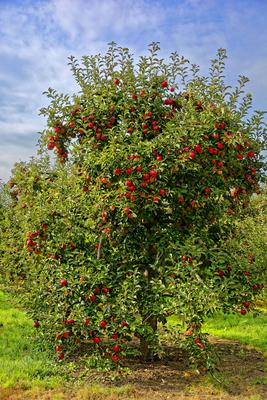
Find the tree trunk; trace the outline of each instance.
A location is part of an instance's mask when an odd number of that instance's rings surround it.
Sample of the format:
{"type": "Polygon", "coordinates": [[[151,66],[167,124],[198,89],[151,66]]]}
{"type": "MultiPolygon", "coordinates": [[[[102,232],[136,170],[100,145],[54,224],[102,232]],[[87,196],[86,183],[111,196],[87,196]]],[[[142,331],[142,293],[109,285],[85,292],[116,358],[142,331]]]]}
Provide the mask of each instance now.
{"type": "MultiPolygon", "coordinates": [[[[149,346],[149,342],[146,337],[142,336],[140,338],[140,347],[141,357],[144,362],[151,361],[154,359],[154,356],[149,346]]],[[[154,333],[157,329],[157,317],[155,316],[150,316],[143,319],[143,323],[150,326],[153,329],[154,333]]]]}

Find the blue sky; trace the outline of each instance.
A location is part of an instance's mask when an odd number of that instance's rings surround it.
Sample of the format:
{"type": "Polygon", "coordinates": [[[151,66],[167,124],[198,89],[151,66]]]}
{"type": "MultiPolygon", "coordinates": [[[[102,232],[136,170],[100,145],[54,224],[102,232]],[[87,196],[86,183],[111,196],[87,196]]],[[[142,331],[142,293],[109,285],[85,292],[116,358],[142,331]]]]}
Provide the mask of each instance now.
{"type": "Polygon", "coordinates": [[[62,92],[72,92],[77,89],[67,64],[67,57],[71,55],[78,57],[106,51],[108,42],[115,40],[119,45],[130,48],[136,55],[141,55],[152,41],[160,41],[162,50],[162,56],[166,56],[171,52],[175,51],[201,66],[201,72],[205,73],[218,48],[222,47],[227,49],[228,59],[226,72],[228,81],[234,84],[239,74],[248,76],[251,80],[246,89],[253,94],[255,109],[266,110],[267,88],[267,0],[103,0],[0,0],[0,179],[7,180],[13,165],[16,161],[27,161],[32,156],[36,156],[37,132],[45,128],[45,120],[38,115],[38,110],[46,104],[46,99],[41,93],[50,86],[62,92]]]}

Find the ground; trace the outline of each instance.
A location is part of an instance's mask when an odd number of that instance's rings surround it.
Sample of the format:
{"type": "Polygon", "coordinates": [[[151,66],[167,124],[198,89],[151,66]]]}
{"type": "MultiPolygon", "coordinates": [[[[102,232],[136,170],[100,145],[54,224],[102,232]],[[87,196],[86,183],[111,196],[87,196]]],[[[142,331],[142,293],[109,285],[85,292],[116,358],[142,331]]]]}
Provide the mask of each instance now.
{"type": "Polygon", "coordinates": [[[84,400],[163,400],[167,399],[180,400],[265,400],[267,396],[267,377],[263,353],[239,344],[239,342],[225,339],[211,338],[220,357],[218,368],[213,377],[208,374],[202,375],[195,372],[190,372],[185,356],[181,350],[176,350],[172,347],[168,348],[167,356],[165,360],[154,362],[153,364],[136,362],[129,364],[130,371],[117,376],[113,374],[96,372],[90,373],[85,377],[83,375],[83,383],[79,378],[79,374],[76,375],[76,383],[72,380],[62,388],[50,390],[40,389],[27,390],[22,388],[0,389],[0,400],[7,400],[84,400]]]}

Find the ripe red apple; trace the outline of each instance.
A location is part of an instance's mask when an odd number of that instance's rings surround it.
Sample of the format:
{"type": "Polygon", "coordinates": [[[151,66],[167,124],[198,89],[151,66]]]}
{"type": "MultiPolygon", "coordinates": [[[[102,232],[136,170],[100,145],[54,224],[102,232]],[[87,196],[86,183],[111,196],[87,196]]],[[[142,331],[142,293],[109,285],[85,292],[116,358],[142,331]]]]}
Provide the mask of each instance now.
{"type": "Polygon", "coordinates": [[[118,78],[115,78],[113,81],[115,85],[119,85],[120,81],[118,78]]]}
{"type": "Polygon", "coordinates": [[[106,294],[110,292],[110,289],[108,287],[104,287],[103,290],[104,294],[105,292],[106,294]]]}
{"type": "Polygon", "coordinates": [[[112,361],[114,362],[118,362],[119,361],[119,357],[116,353],[115,355],[112,355],[112,361]]]}
{"type": "Polygon", "coordinates": [[[245,308],[249,308],[251,303],[250,301],[244,301],[243,304],[245,308]]]}
{"type": "Polygon", "coordinates": [[[191,151],[189,154],[189,158],[192,160],[194,160],[196,155],[195,151],[191,151]]]}
{"type": "Polygon", "coordinates": [[[247,314],[247,310],[245,309],[241,309],[240,312],[241,315],[246,315],[247,314]]]}
{"type": "Polygon", "coordinates": [[[96,300],[96,296],[93,294],[89,297],[92,303],[93,302],[96,300]]]}
{"type": "Polygon", "coordinates": [[[53,150],[55,147],[55,143],[53,142],[49,142],[47,145],[47,149],[49,150],[53,150]]]}
{"type": "Polygon", "coordinates": [[[63,347],[61,345],[57,345],[55,348],[56,353],[57,352],[61,352],[63,347]]]}
{"type": "Polygon", "coordinates": [[[65,321],[66,325],[73,325],[75,322],[76,321],[72,319],[68,319],[65,321]]]}
{"type": "Polygon", "coordinates": [[[168,84],[167,81],[163,81],[161,84],[162,87],[165,88],[169,85],[168,84]]]}
{"type": "Polygon", "coordinates": [[[122,169],[120,168],[116,168],[114,172],[115,175],[120,175],[122,173],[122,169]]]}
{"type": "Polygon", "coordinates": [[[200,348],[204,348],[205,346],[205,344],[201,341],[202,340],[198,338],[193,341],[197,344],[197,346],[200,348]]]}
{"type": "Polygon", "coordinates": [[[257,284],[255,284],[252,286],[253,290],[257,290],[259,288],[257,284]]]}
{"type": "Polygon", "coordinates": [[[119,345],[114,345],[112,348],[114,352],[119,352],[121,348],[119,345]]]}
{"type": "Polygon", "coordinates": [[[184,197],[182,195],[178,195],[178,201],[182,204],[186,203],[185,202],[184,197]]]}
{"type": "Polygon", "coordinates": [[[200,144],[196,144],[194,147],[194,151],[201,153],[203,151],[200,144]]]}
{"type": "Polygon", "coordinates": [[[60,353],[58,356],[59,361],[60,360],[63,360],[65,357],[64,353],[60,353]]]}
{"type": "Polygon", "coordinates": [[[63,286],[67,286],[68,284],[68,282],[66,278],[64,278],[60,280],[60,285],[63,286]]]}
{"type": "Polygon", "coordinates": [[[114,333],[112,336],[113,339],[116,340],[119,338],[119,334],[118,333],[114,333]]]}
{"type": "Polygon", "coordinates": [[[104,329],[105,327],[106,329],[107,323],[107,322],[103,320],[101,322],[100,320],[99,326],[104,329]]]}
{"type": "Polygon", "coordinates": [[[167,190],[162,188],[159,190],[159,195],[162,196],[166,196],[167,192],[167,190]]]}
{"type": "Polygon", "coordinates": [[[204,189],[204,193],[209,194],[211,192],[211,188],[207,187],[205,188],[204,189]]]}
{"type": "Polygon", "coordinates": [[[36,320],[35,322],[34,320],[33,327],[38,328],[40,327],[40,324],[38,320],[36,320]]]}
{"type": "Polygon", "coordinates": [[[255,152],[251,150],[251,151],[248,152],[247,155],[248,158],[253,158],[255,156],[255,152]]]}
{"type": "Polygon", "coordinates": [[[62,334],[56,334],[56,338],[57,340],[61,340],[62,338],[62,334]]]}
{"type": "Polygon", "coordinates": [[[95,343],[98,344],[101,342],[101,338],[99,337],[95,337],[91,340],[95,343]]]}

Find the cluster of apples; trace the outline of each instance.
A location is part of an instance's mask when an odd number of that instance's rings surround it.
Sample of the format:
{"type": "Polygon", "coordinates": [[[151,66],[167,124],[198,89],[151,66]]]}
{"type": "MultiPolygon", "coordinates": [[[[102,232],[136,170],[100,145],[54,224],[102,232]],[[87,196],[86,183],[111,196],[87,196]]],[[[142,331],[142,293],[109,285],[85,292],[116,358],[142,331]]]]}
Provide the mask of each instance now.
{"type": "MultiPolygon", "coordinates": [[[[95,315],[91,318],[89,317],[81,321],[70,318],[61,321],[66,329],[61,332],[56,334],[56,341],[55,350],[58,360],[64,360],[68,346],[71,346],[67,339],[71,339],[76,341],[76,344],[80,342],[80,335],[86,337],[88,341],[97,347],[91,351],[99,351],[107,357],[110,357],[115,364],[124,358],[121,353],[129,340],[129,324],[124,320],[120,322],[109,317],[101,320],[96,323],[95,319],[95,315]],[[75,325],[75,331],[71,328],[75,325]],[[76,333],[80,330],[80,334],[76,333]]],[[[110,288],[103,286],[97,286],[92,291],[92,295],[86,296],[85,301],[90,300],[91,304],[98,301],[103,301],[102,296],[110,294],[110,288]]],[[[69,286],[70,284],[67,278],[61,278],[59,281],[59,285],[65,288],[69,286]]],[[[40,325],[39,321],[35,321],[34,325],[37,329],[40,325]]]]}
{"type": "Polygon", "coordinates": [[[48,225],[45,223],[41,223],[39,229],[33,232],[34,231],[28,231],[26,234],[27,242],[26,240],[26,245],[27,251],[31,253],[33,252],[36,254],[41,254],[43,247],[44,249],[44,243],[39,243],[43,241],[47,238],[46,237],[45,231],[48,229],[48,225]],[[38,244],[37,239],[40,239],[38,244]]]}
{"type": "Polygon", "coordinates": [[[54,129],[55,136],[49,136],[47,147],[48,150],[52,150],[54,149],[58,159],[60,162],[64,163],[65,161],[68,157],[68,152],[66,148],[64,139],[65,135],[65,128],[62,126],[56,126],[54,129]]]}

